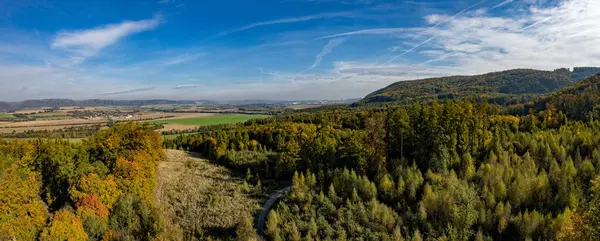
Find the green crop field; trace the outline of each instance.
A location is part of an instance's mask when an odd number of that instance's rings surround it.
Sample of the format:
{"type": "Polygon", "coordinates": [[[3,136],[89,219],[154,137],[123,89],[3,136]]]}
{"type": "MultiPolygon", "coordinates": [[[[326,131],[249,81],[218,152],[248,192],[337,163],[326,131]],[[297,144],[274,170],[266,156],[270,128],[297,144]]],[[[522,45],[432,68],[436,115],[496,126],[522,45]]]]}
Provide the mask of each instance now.
{"type": "Polygon", "coordinates": [[[16,119],[16,117],[11,114],[3,112],[0,112],[0,120],[9,120],[16,119]]]}
{"type": "Polygon", "coordinates": [[[250,119],[262,118],[269,117],[268,115],[257,115],[235,114],[216,114],[218,115],[189,118],[154,121],[153,123],[158,124],[177,124],[199,126],[213,125],[224,124],[231,124],[244,122],[250,119]]]}

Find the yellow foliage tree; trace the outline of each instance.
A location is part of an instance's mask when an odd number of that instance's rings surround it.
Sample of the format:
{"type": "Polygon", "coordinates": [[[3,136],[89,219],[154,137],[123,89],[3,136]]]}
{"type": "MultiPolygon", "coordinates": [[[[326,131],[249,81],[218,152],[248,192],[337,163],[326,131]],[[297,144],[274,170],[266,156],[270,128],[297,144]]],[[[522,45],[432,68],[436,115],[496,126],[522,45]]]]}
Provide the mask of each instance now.
{"type": "Polygon", "coordinates": [[[83,226],[83,223],[80,218],[71,212],[67,210],[63,209],[55,213],[53,218],[50,224],[43,231],[40,237],[40,240],[45,241],[65,241],[63,240],[72,241],[87,240],[88,238],[83,226]]]}
{"type": "Polygon", "coordinates": [[[156,173],[157,163],[153,161],[149,153],[141,151],[135,151],[131,156],[131,160],[121,158],[117,158],[114,175],[116,176],[119,189],[126,193],[134,194],[148,203],[152,203],[154,189],[156,185],[156,173]]]}
{"type": "Polygon", "coordinates": [[[19,168],[17,164],[13,164],[10,168],[5,170],[0,176],[0,240],[34,240],[45,225],[48,215],[45,205],[38,195],[41,185],[39,175],[19,168]]]}

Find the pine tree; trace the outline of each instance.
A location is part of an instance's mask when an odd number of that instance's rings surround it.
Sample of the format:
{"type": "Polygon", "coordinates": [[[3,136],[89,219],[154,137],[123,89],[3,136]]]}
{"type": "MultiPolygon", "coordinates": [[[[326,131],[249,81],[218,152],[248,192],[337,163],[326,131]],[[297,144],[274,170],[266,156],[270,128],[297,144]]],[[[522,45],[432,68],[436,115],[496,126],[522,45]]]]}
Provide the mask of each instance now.
{"type": "Polygon", "coordinates": [[[295,241],[299,241],[301,240],[301,236],[300,232],[297,227],[295,223],[292,222],[291,226],[290,227],[290,240],[295,241]]]}
{"type": "Polygon", "coordinates": [[[245,215],[240,221],[237,226],[236,232],[237,238],[238,241],[252,241],[256,240],[256,233],[254,228],[253,225],[251,217],[249,215],[245,215]]]}
{"type": "Polygon", "coordinates": [[[401,233],[401,231],[399,226],[396,226],[393,231],[392,238],[393,241],[403,241],[404,239],[401,233]]]}
{"type": "Polygon", "coordinates": [[[280,222],[280,218],[278,214],[275,210],[271,210],[268,215],[266,227],[267,234],[274,239],[277,234],[278,236],[279,230],[278,226],[280,222]]]}

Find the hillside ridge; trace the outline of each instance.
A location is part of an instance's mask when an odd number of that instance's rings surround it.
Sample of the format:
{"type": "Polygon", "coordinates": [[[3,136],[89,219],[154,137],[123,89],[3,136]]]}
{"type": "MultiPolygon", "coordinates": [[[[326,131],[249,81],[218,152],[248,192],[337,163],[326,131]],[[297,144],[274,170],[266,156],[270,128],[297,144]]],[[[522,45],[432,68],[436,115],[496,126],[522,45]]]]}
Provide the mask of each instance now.
{"type": "Polygon", "coordinates": [[[541,95],[553,92],[561,89],[594,74],[600,73],[600,67],[576,67],[571,70],[563,68],[550,71],[530,69],[514,69],[477,75],[460,75],[413,80],[399,81],[371,93],[358,102],[359,104],[389,102],[411,103],[428,101],[440,99],[452,99],[470,97],[485,98],[496,104],[512,104],[521,103],[538,99],[541,95]]]}

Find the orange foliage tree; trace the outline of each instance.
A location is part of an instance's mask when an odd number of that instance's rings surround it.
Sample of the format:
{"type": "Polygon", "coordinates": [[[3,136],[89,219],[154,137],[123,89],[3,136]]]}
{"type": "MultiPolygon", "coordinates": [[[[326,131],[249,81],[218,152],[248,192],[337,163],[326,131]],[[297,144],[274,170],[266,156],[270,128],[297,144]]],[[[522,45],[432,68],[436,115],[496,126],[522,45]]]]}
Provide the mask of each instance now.
{"type": "Polygon", "coordinates": [[[71,187],[69,191],[72,200],[76,202],[80,201],[85,197],[89,195],[96,195],[107,208],[111,209],[118,199],[121,193],[121,192],[117,186],[114,176],[109,175],[104,179],[94,173],[88,175],[81,178],[78,183],[71,187]]]}
{"type": "Polygon", "coordinates": [[[108,209],[102,202],[97,195],[93,194],[91,195],[87,195],[82,198],[77,204],[77,213],[80,217],[84,218],[91,215],[96,215],[107,219],[109,213],[108,209]]]}

